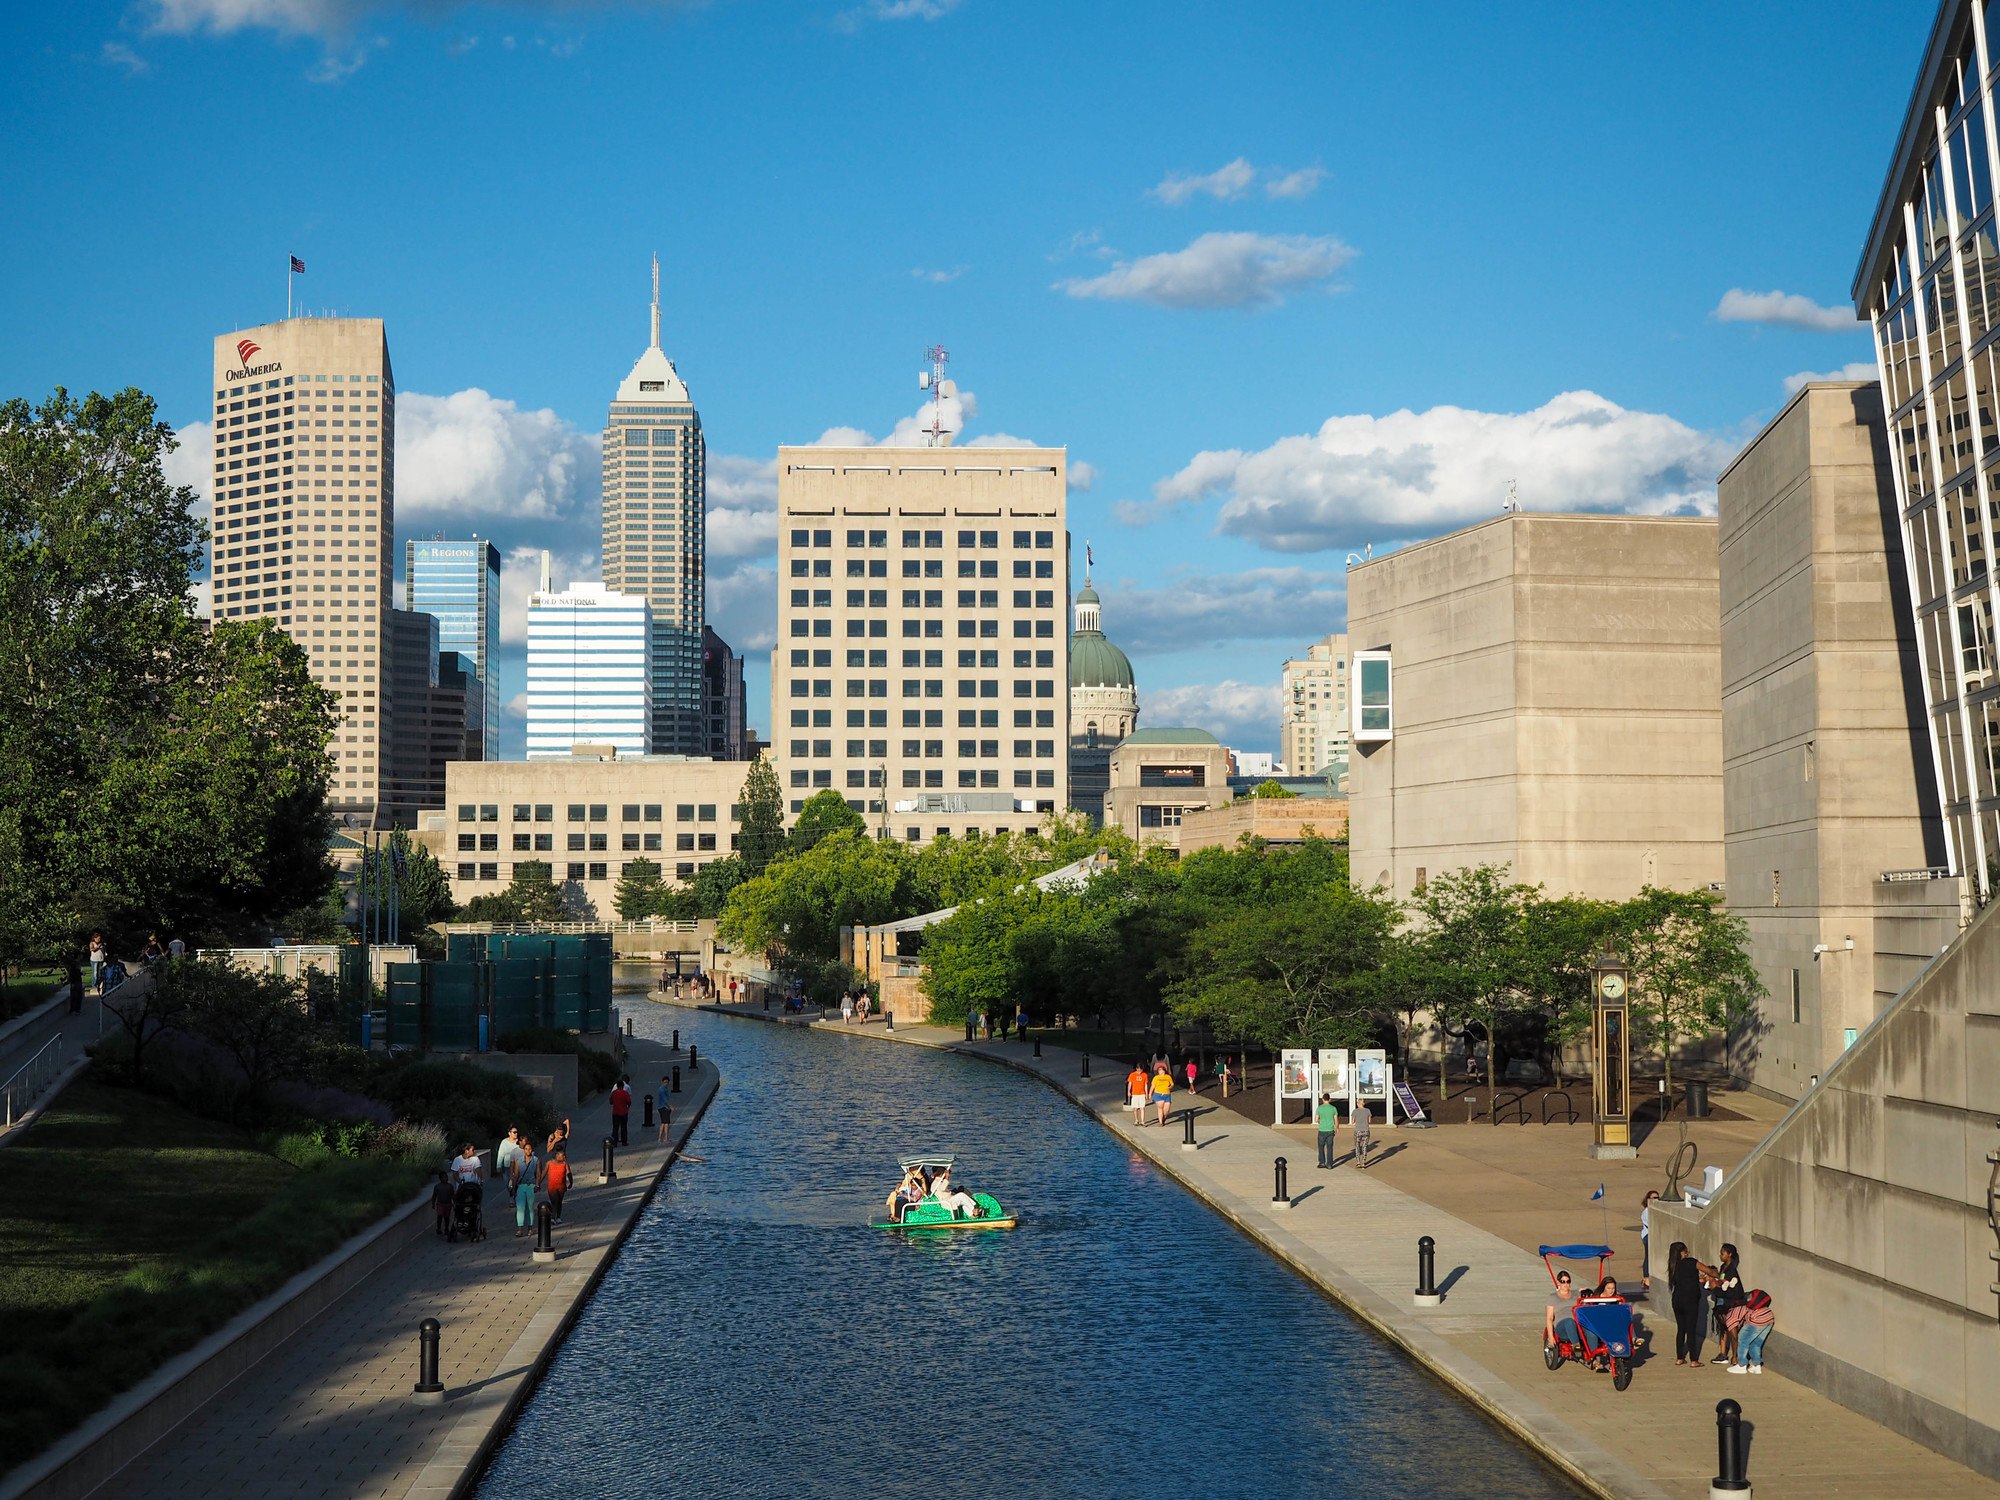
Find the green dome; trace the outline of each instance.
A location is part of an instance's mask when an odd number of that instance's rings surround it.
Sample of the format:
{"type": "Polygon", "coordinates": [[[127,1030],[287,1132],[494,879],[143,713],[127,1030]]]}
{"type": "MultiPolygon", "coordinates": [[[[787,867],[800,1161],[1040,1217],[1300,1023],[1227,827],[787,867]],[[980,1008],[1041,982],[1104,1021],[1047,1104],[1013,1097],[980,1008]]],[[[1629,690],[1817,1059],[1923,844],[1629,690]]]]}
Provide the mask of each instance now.
{"type": "Polygon", "coordinates": [[[1126,654],[1099,631],[1078,631],[1073,634],[1070,644],[1069,679],[1071,687],[1109,687],[1130,689],[1136,687],[1133,671],[1126,654]]]}

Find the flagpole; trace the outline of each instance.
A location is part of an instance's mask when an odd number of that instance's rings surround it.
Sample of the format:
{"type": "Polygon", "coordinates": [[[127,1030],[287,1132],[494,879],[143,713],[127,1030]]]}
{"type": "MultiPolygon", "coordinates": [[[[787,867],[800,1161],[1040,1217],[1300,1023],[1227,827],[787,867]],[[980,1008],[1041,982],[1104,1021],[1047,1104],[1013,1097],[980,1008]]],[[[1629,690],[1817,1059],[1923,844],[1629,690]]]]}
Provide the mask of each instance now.
{"type": "Polygon", "coordinates": [[[291,259],[288,254],[287,287],[287,307],[286,320],[290,320],[292,316],[294,274],[291,270],[291,259]]]}

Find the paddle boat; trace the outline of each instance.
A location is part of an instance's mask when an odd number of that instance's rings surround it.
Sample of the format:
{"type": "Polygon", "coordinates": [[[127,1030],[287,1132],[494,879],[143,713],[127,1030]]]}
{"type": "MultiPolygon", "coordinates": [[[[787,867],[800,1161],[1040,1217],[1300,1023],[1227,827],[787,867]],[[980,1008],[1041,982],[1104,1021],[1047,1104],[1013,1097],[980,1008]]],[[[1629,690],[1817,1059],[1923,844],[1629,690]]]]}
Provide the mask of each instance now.
{"type": "Polygon", "coordinates": [[[1006,1210],[991,1193],[958,1194],[959,1204],[951,1205],[932,1195],[929,1188],[939,1174],[948,1173],[956,1160],[952,1155],[921,1155],[898,1158],[906,1182],[916,1172],[924,1188],[924,1195],[912,1201],[902,1198],[902,1187],[891,1198],[897,1205],[888,1218],[871,1221],[871,1227],[891,1231],[947,1231],[1003,1229],[1016,1227],[1019,1218],[1006,1210]]]}

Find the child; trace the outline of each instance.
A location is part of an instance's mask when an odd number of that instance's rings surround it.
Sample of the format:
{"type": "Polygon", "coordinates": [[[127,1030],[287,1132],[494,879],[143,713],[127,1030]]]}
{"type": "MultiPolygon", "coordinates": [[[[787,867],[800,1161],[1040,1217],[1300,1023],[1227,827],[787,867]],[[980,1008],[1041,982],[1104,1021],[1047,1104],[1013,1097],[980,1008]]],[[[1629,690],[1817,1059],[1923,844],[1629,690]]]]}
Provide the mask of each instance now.
{"type": "Polygon", "coordinates": [[[451,1173],[447,1170],[440,1170],[430,1199],[436,1219],[435,1232],[440,1237],[446,1237],[453,1208],[453,1189],[451,1181],[451,1173]]]}

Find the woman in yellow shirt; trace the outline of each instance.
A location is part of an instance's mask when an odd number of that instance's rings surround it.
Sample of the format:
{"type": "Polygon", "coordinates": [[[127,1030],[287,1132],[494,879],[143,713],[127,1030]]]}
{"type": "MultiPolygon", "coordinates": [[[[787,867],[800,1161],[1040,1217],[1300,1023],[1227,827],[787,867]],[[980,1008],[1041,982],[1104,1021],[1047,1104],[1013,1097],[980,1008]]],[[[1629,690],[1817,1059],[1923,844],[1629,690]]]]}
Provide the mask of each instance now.
{"type": "Polygon", "coordinates": [[[1172,1078],[1165,1065],[1161,1064],[1156,1069],[1150,1084],[1151,1099],[1158,1111],[1156,1125],[1165,1126],[1169,1115],[1174,1087],[1172,1078]]]}

